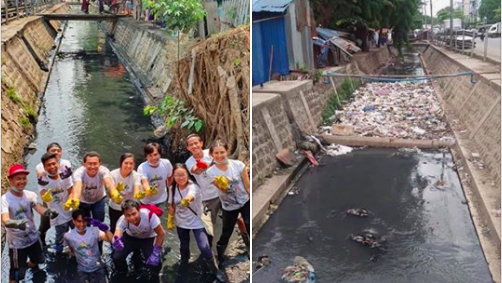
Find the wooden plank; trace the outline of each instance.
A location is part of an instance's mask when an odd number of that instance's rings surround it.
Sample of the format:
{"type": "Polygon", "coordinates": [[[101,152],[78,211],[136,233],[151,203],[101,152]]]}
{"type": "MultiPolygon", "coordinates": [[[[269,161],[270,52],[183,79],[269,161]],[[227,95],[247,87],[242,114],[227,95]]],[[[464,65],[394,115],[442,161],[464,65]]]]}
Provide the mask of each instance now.
{"type": "Polygon", "coordinates": [[[217,2],[205,2],[204,4],[206,12],[207,23],[208,31],[209,35],[219,33],[220,31],[220,23],[218,15],[218,6],[217,2]]]}

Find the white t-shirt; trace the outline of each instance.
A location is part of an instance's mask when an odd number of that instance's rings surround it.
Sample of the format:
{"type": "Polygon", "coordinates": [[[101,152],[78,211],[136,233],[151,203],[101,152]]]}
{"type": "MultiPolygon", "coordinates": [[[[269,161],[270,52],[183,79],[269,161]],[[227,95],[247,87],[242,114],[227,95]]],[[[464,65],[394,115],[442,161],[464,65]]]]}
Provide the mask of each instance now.
{"type": "Polygon", "coordinates": [[[60,178],[60,177],[56,180],[49,178],[46,174],[38,179],[38,190],[40,194],[42,190],[47,190],[51,189],[51,192],[53,199],[52,201],[47,203],[48,207],[56,210],[60,214],[54,219],[50,219],[51,226],[55,226],[69,222],[72,218],[72,211],[65,211],[63,208],[63,204],[68,200],[69,194],[69,189],[72,188],[73,184],[72,178],[68,178],[64,179],[60,178]]]}
{"type": "Polygon", "coordinates": [[[166,201],[168,197],[166,179],[172,176],[173,167],[168,159],[160,159],[157,167],[152,167],[146,162],[141,163],[138,168],[138,173],[140,173],[142,179],[147,179],[151,187],[155,183],[157,184],[158,194],[151,196],[147,196],[141,200],[142,203],[147,204],[158,204],[162,203],[166,201]]]}
{"type": "Polygon", "coordinates": [[[152,213],[151,219],[149,215],[150,214],[150,210],[141,207],[140,212],[140,222],[138,226],[130,223],[126,220],[124,215],[121,216],[117,222],[116,228],[126,232],[130,236],[136,238],[144,239],[149,238],[156,237],[157,235],[154,230],[158,226],[161,224],[159,217],[154,213],[152,213]]]}
{"type": "Polygon", "coordinates": [[[241,176],[242,172],[245,168],[245,164],[238,160],[229,160],[229,166],[226,171],[222,171],[215,166],[211,166],[207,171],[207,173],[213,181],[217,177],[223,175],[227,177],[230,181],[228,191],[229,192],[225,193],[218,189],[220,200],[222,204],[223,209],[227,211],[232,211],[240,208],[250,199],[244,187],[241,176]]]}
{"type": "MultiPolygon", "coordinates": [[[[120,169],[116,169],[110,172],[113,179],[115,186],[119,186],[119,182],[124,184],[124,190],[120,193],[123,197],[123,201],[130,199],[134,199],[134,186],[137,185],[141,186],[140,174],[133,170],[125,179],[120,173],[120,169]]],[[[121,211],[121,204],[116,204],[111,198],[109,203],[111,208],[118,211],[121,211]]]]}
{"type": "Polygon", "coordinates": [[[82,191],[80,199],[80,202],[89,204],[93,204],[102,199],[105,195],[104,178],[111,178],[109,170],[105,166],[100,166],[97,174],[93,177],[88,176],[86,171],[83,166],[78,168],[73,175],[74,182],[81,181],[82,183],[82,191]]]}
{"type": "Polygon", "coordinates": [[[5,228],[7,233],[7,243],[9,244],[9,248],[14,249],[22,249],[30,246],[36,242],[39,238],[39,233],[34,222],[33,208],[39,201],[36,193],[24,190],[22,196],[18,197],[12,194],[10,191],[4,194],[1,198],[2,207],[1,210],[1,214],[8,213],[10,219],[14,220],[27,219],[26,230],[22,230],[13,228],[5,228]]]}
{"type": "Polygon", "coordinates": [[[78,266],[78,270],[82,272],[93,272],[99,269],[103,265],[99,249],[98,242],[100,238],[100,231],[97,227],[91,226],[87,228],[86,233],[83,235],[79,234],[75,228],[68,232],[64,236],[64,243],[75,251],[75,255],[77,262],[78,266]]]}
{"type": "MultiPolygon", "coordinates": [[[[59,162],[59,167],[60,177],[63,179],[65,179],[72,176],[73,172],[72,171],[72,166],[69,160],[61,159],[59,162]]],[[[37,175],[38,173],[39,172],[46,172],[42,163],[39,163],[36,167],[37,175]]]]}
{"type": "MultiPolygon", "coordinates": [[[[207,169],[200,174],[196,174],[192,172],[192,168],[196,165],[196,160],[192,155],[185,163],[190,173],[190,174],[194,176],[201,190],[202,196],[202,201],[210,200],[218,197],[218,189],[212,183],[212,179],[206,174],[207,169]]],[[[209,154],[209,150],[207,149],[203,151],[203,158],[200,160],[210,166],[213,160],[209,154]]]]}
{"type": "Polygon", "coordinates": [[[204,225],[200,217],[202,216],[203,210],[203,204],[202,204],[200,188],[195,184],[191,183],[184,189],[178,190],[178,187],[175,188],[174,192],[170,192],[171,196],[174,193],[174,198],[169,200],[170,205],[174,202],[175,206],[176,204],[175,217],[174,216],[176,226],[186,229],[197,229],[204,228],[204,225]],[[194,200],[191,202],[189,207],[197,214],[197,216],[188,208],[183,207],[180,203],[182,198],[186,197],[190,194],[194,196],[194,200]]]}

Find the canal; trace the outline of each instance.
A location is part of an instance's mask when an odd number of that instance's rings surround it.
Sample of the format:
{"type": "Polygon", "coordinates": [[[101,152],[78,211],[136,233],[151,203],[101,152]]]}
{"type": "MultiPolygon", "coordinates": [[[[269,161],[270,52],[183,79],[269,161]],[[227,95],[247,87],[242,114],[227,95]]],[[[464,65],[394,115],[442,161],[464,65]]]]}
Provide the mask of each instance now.
{"type": "MultiPolygon", "coordinates": [[[[25,159],[28,168],[31,172],[27,189],[37,192],[35,172],[35,168],[49,143],[57,142],[63,147],[63,158],[71,161],[74,170],[82,164],[85,151],[95,150],[100,153],[103,165],[112,170],[118,168],[120,155],[126,152],[130,152],[136,155],[136,166],[144,161],[142,150],[145,144],[153,138],[153,126],[149,118],[143,115],[144,100],[141,94],[133,85],[130,77],[108,43],[106,37],[95,22],[70,22],[67,25],[61,45],[57,53],[42,103],[36,128],[36,137],[34,141],[37,150],[28,153],[25,159]]],[[[45,272],[27,273],[25,282],[75,282],[76,262],[67,258],[57,258],[47,251],[47,263],[41,266],[45,272]]],[[[168,230],[164,242],[164,260],[160,278],[164,282],[174,280],[179,256],[179,242],[176,233],[168,230]]],[[[185,282],[212,282],[211,277],[204,272],[198,264],[192,264],[185,282]]],[[[155,282],[146,270],[136,268],[129,275],[126,282],[155,282]]],[[[106,244],[104,257],[109,272],[111,272],[110,246],[106,244]]],[[[9,265],[8,250],[4,249],[2,259],[2,269],[7,271],[9,265]]],[[[50,247],[54,242],[55,232],[52,227],[48,232],[47,241],[50,247]]],[[[191,246],[192,258],[198,257],[199,251],[192,237],[191,246]]],[[[2,282],[8,282],[8,272],[2,272],[2,282]]],[[[161,218],[165,230],[167,210],[161,218]]],[[[35,223],[39,223],[37,214],[35,223]]]]}
{"type": "MultiPolygon", "coordinates": [[[[340,156],[323,155],[320,160],[321,166],[307,169],[294,186],[300,193],[286,196],[277,210],[263,226],[253,241],[253,260],[257,261],[259,257],[268,256],[272,263],[253,272],[253,279],[257,282],[281,282],[282,269],[293,264],[294,256],[303,256],[314,267],[318,282],[356,283],[391,282],[475,282],[484,283],[493,282],[475,229],[451,154],[448,150],[435,151],[364,149],[340,156]],[[366,246],[352,240],[351,235],[363,235],[368,232],[373,233],[381,243],[381,248],[366,246]],[[347,215],[346,211],[352,208],[364,208],[370,211],[368,218],[347,215]]],[[[418,55],[408,50],[403,59],[392,60],[381,72],[386,75],[424,75],[418,55]]]]}
{"type": "Polygon", "coordinates": [[[305,257],[314,267],[319,282],[362,283],[369,282],[492,282],[488,268],[476,234],[457,174],[450,153],[436,152],[404,153],[392,150],[363,150],[339,157],[323,156],[321,160],[322,166],[311,169],[298,181],[299,195],[286,197],[279,208],[262,228],[253,242],[255,260],[259,255],[268,255],[272,263],[254,274],[253,279],[259,282],[280,282],[281,269],[292,264],[293,258],[298,255],[305,257]],[[357,234],[365,231],[370,231],[387,240],[383,244],[384,250],[367,247],[349,239],[349,234],[357,234]],[[367,208],[370,212],[369,218],[360,218],[346,215],[345,211],[351,208],[367,208]],[[440,189],[436,184],[443,174],[445,185],[440,189]]]}

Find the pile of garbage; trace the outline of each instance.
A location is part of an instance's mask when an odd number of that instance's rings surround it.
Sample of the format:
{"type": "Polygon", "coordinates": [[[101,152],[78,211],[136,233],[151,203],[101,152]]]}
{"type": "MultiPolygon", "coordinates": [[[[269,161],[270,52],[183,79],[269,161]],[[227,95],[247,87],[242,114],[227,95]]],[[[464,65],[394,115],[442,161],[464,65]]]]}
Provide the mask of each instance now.
{"type": "Polygon", "coordinates": [[[314,283],[316,280],[315,271],[311,264],[304,258],[300,256],[296,256],[294,260],[294,264],[285,268],[283,271],[281,278],[283,281],[291,283],[314,283]]]}
{"type": "Polygon", "coordinates": [[[343,111],[337,111],[341,123],[351,128],[354,134],[363,136],[404,138],[413,139],[440,139],[448,133],[448,125],[443,120],[443,112],[431,86],[424,82],[395,82],[393,83],[368,83],[354,92],[353,98],[349,104],[345,105],[343,111]]]}

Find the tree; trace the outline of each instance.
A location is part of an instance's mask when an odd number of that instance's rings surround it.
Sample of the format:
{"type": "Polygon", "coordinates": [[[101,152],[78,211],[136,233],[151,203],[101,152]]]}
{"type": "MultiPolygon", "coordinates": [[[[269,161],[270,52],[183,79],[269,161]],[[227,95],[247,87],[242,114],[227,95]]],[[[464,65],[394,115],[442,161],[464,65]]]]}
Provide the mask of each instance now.
{"type": "Polygon", "coordinates": [[[418,0],[394,0],[394,8],[389,15],[390,20],[393,30],[393,40],[395,47],[401,52],[402,48],[408,43],[408,32],[412,29],[414,16],[419,12],[419,8],[422,3],[418,0]]]}
{"type": "Polygon", "coordinates": [[[392,28],[394,32],[393,42],[400,48],[407,42],[407,37],[408,33],[414,26],[414,20],[419,13],[420,0],[311,0],[312,6],[316,20],[320,24],[329,28],[333,28],[356,27],[354,33],[362,42],[362,51],[368,51],[367,39],[370,27],[377,29],[386,28],[392,28]]]}
{"type": "Polygon", "coordinates": [[[484,19],[488,23],[492,23],[498,21],[500,21],[500,14],[501,4],[500,0],[483,0],[481,3],[479,10],[479,15],[482,20],[484,19]]]}
{"type": "MultiPolygon", "coordinates": [[[[450,11],[451,11],[450,7],[445,7],[437,12],[436,16],[438,20],[439,23],[441,23],[445,20],[450,19],[450,11]]],[[[463,16],[464,17],[462,12],[460,9],[456,9],[453,14],[453,18],[456,18],[463,19],[463,16]]]]}

